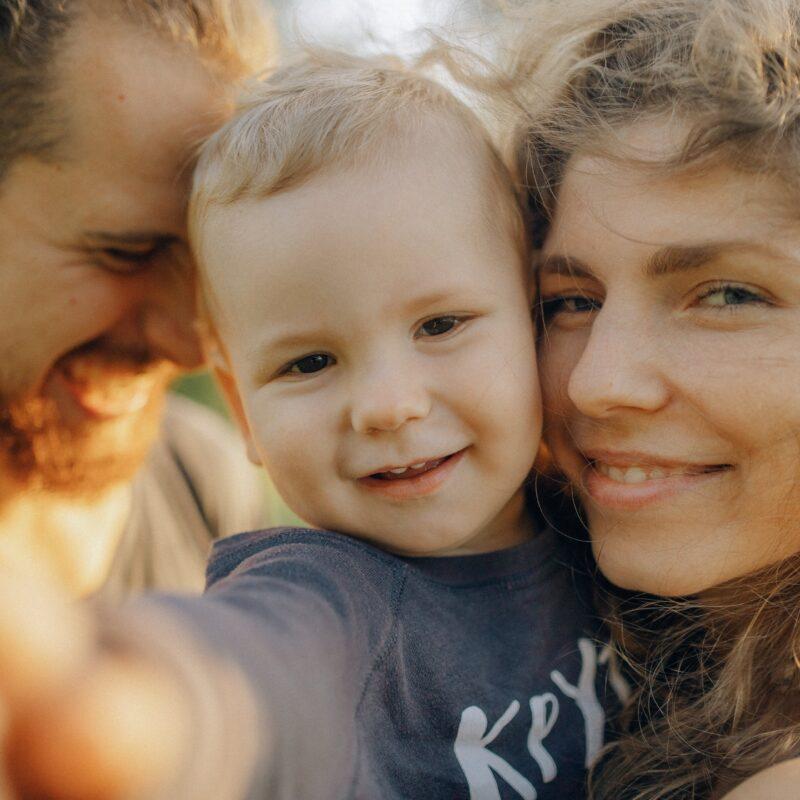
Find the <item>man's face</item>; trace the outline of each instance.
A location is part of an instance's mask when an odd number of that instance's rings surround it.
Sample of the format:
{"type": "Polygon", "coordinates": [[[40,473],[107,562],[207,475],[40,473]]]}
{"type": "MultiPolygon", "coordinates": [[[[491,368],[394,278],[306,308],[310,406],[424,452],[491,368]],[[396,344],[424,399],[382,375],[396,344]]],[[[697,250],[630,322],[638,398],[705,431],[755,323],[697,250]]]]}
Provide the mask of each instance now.
{"type": "Polygon", "coordinates": [[[59,58],[57,110],[64,115],[65,145],[54,164],[24,157],[16,161],[0,185],[0,454],[0,495],[29,487],[76,493],[96,490],[131,477],[155,437],[164,392],[177,367],[194,367],[201,361],[193,329],[193,295],[187,261],[183,253],[186,167],[192,144],[219,121],[224,102],[222,92],[192,56],[127,26],[85,19],[72,29],[59,58]]]}
{"type": "Polygon", "coordinates": [[[301,186],[268,198],[212,210],[204,231],[203,260],[220,313],[220,326],[247,414],[253,447],[289,506],[311,524],[368,539],[392,551],[416,555],[442,555],[488,551],[518,544],[526,534],[522,489],[539,443],[541,411],[528,287],[516,244],[486,212],[492,191],[473,164],[446,135],[432,135],[379,168],[319,175],[301,186]]]}

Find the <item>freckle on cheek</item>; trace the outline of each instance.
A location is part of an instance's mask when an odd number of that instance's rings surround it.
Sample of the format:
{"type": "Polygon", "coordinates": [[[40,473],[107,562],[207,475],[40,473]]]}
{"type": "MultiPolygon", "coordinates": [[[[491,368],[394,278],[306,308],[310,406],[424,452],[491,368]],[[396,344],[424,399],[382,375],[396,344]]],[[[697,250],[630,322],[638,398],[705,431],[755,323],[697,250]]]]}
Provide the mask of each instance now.
{"type": "Polygon", "coordinates": [[[72,295],[69,299],[69,305],[71,306],[75,306],[77,303],[77,298],[73,296],[72,295]]]}
{"type": "Polygon", "coordinates": [[[117,96],[117,100],[120,102],[124,102],[126,99],[126,95],[124,94],[120,94],[117,96]]]}

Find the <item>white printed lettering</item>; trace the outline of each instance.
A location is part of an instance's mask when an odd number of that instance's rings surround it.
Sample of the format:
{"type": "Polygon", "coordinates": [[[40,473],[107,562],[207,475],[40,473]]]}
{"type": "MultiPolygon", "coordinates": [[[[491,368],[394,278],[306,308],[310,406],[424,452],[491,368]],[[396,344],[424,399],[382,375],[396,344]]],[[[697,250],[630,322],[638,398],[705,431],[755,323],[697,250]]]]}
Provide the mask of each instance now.
{"type": "Polygon", "coordinates": [[[499,734],[517,714],[520,708],[519,702],[514,700],[487,734],[488,720],[485,713],[475,705],[463,710],[454,748],[455,754],[467,780],[471,800],[500,800],[500,794],[494,772],[504,780],[525,800],[536,800],[538,794],[531,783],[499,756],[487,749],[499,734]]]}
{"type": "Polygon", "coordinates": [[[532,723],[527,742],[528,751],[540,768],[545,784],[551,781],[557,776],[557,767],[552,757],[543,745],[543,741],[551,731],[559,715],[559,701],[551,692],[529,698],[532,717],[532,723]]]}
{"type": "Polygon", "coordinates": [[[551,672],[551,678],[565,695],[574,699],[584,718],[585,728],[586,754],[585,765],[590,766],[603,746],[604,738],[605,714],[597,697],[595,682],[597,667],[597,653],[594,645],[588,638],[580,637],[578,644],[582,659],[581,669],[577,685],[570,685],[559,670],[551,672]]]}

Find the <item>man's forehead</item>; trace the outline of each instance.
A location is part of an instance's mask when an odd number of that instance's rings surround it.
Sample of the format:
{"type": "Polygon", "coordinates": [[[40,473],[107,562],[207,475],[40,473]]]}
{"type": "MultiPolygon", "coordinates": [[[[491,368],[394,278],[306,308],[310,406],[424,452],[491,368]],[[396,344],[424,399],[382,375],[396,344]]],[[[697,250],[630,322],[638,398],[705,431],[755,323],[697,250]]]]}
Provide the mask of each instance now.
{"type": "Polygon", "coordinates": [[[117,169],[136,170],[152,180],[172,180],[189,167],[193,150],[197,142],[221,122],[227,110],[224,89],[209,73],[195,54],[183,47],[165,41],[153,33],[123,21],[86,17],[75,23],[59,62],[60,101],[67,114],[68,152],[74,158],[112,161],[117,169]]]}

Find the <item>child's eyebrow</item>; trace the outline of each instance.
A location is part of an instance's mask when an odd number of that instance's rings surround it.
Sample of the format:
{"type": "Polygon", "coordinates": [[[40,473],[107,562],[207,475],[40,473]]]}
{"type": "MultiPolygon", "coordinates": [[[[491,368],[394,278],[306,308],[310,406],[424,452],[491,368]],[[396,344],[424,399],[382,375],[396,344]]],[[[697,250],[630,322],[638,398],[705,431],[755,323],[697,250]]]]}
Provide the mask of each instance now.
{"type": "Polygon", "coordinates": [[[323,328],[308,328],[301,331],[295,330],[283,333],[279,332],[265,337],[254,346],[253,351],[257,356],[267,355],[274,351],[290,350],[307,346],[326,337],[330,333],[323,328]]]}

